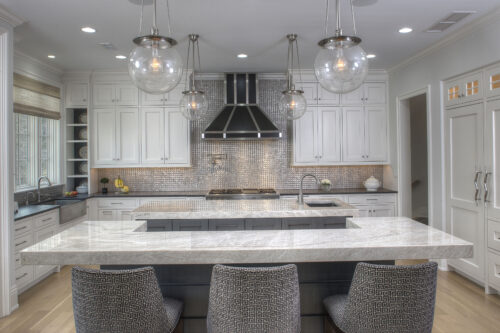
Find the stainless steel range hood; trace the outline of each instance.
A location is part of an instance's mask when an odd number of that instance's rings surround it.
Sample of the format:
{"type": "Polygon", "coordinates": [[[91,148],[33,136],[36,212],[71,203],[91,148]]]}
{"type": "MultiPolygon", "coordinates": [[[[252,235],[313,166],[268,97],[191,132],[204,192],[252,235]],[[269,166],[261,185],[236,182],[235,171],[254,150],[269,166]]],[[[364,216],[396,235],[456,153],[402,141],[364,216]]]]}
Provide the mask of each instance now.
{"type": "Polygon", "coordinates": [[[225,106],[210,124],[206,128],[202,135],[202,139],[213,140],[252,140],[275,139],[281,138],[282,134],[262,110],[258,107],[257,90],[258,92],[256,74],[240,73],[233,73],[231,74],[226,74],[225,83],[225,106]]]}

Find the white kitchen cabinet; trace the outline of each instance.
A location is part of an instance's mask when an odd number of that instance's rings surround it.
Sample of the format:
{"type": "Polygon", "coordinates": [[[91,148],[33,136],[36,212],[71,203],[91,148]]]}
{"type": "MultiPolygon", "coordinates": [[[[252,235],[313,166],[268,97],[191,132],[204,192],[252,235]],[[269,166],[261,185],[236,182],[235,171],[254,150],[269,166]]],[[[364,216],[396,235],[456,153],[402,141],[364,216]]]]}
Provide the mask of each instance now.
{"type": "Polygon", "coordinates": [[[168,92],[168,96],[166,102],[165,100],[165,105],[168,106],[172,106],[179,107],[180,102],[183,96],[182,92],[186,90],[184,84],[180,83],[170,91],[168,92]]]}
{"type": "Polygon", "coordinates": [[[341,95],[340,100],[342,105],[346,105],[385,104],[386,102],[386,87],[385,83],[381,82],[367,82],[362,84],[359,88],[351,92],[346,93],[341,95]]]}
{"type": "Polygon", "coordinates": [[[142,164],[153,165],[178,166],[190,166],[190,133],[189,122],[181,113],[178,108],[168,107],[166,108],[144,108],[141,110],[142,126],[142,164]]]}
{"type": "Polygon", "coordinates": [[[138,106],[138,89],[134,85],[125,83],[118,84],[108,83],[97,83],[93,85],[93,102],[94,106],[98,107],[119,106],[138,106]]]}
{"type": "Polygon", "coordinates": [[[329,91],[325,89],[317,82],[298,82],[294,85],[296,89],[304,91],[304,96],[306,99],[308,106],[325,105],[338,105],[340,100],[340,95],[329,91]]]}
{"type": "Polygon", "coordinates": [[[331,92],[322,87],[319,83],[318,86],[318,105],[338,105],[340,101],[340,95],[336,93],[331,92]]]}
{"type": "Polygon", "coordinates": [[[82,107],[86,108],[88,104],[88,83],[78,83],[74,82],[66,84],[65,90],[65,108],[73,108],[82,107]]]}
{"type": "Polygon", "coordinates": [[[93,119],[93,132],[94,160],[94,166],[109,165],[125,165],[138,164],[140,159],[139,152],[139,121],[138,110],[135,108],[123,108],[119,109],[95,109],[93,119]]]}
{"type": "Polygon", "coordinates": [[[500,97],[500,66],[498,65],[494,65],[496,66],[486,69],[485,74],[485,88],[486,86],[485,93],[486,97],[490,98],[499,97],[500,97]]]}
{"type": "Polygon", "coordinates": [[[336,163],[341,160],[341,112],[340,108],[330,107],[324,107],[309,107],[305,115],[299,119],[294,121],[294,165],[328,165],[336,163]]]}
{"type": "Polygon", "coordinates": [[[343,108],[343,139],[342,141],[343,161],[348,162],[383,162],[387,160],[387,119],[385,106],[358,106],[356,107],[347,107],[343,108]]]}
{"type": "Polygon", "coordinates": [[[140,96],[141,106],[163,106],[167,100],[168,96],[168,94],[150,94],[143,91],[140,91],[140,96]]]}
{"type": "MultiPolygon", "coordinates": [[[[485,165],[482,185],[483,189],[482,195],[486,210],[486,214],[488,218],[500,221],[500,135],[500,100],[486,102],[486,107],[484,137],[485,165]]],[[[500,229],[498,232],[500,236],[500,229]]]]}
{"type": "Polygon", "coordinates": [[[483,87],[482,72],[477,72],[475,73],[466,75],[445,83],[444,86],[445,95],[444,101],[445,107],[452,107],[473,101],[481,100],[483,97],[483,87]]]}

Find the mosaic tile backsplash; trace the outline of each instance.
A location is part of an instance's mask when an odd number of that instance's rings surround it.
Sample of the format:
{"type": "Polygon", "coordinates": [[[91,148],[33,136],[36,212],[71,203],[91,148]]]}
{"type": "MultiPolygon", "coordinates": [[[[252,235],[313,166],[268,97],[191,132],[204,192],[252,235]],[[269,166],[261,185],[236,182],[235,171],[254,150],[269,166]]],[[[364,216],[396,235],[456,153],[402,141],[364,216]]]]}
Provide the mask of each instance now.
{"type": "MultiPolygon", "coordinates": [[[[356,188],[363,187],[362,182],[372,175],[381,180],[383,176],[383,166],[296,167],[291,167],[291,154],[292,146],[288,139],[287,119],[279,111],[279,100],[287,82],[283,80],[259,80],[259,105],[275,124],[283,133],[283,139],[264,141],[206,141],[201,139],[201,133],[222,108],[224,104],[224,82],[220,80],[205,80],[199,82],[199,87],[207,94],[209,102],[209,110],[202,120],[191,122],[191,168],[123,168],[97,169],[97,178],[106,177],[113,179],[120,176],[132,191],[188,191],[207,190],[217,188],[261,188],[294,189],[299,187],[301,175],[311,173],[322,179],[330,179],[334,188],[356,188]]],[[[304,188],[317,188],[312,179],[304,181],[304,188]]],[[[110,183],[110,190],[114,190],[112,181],[110,183]]]]}

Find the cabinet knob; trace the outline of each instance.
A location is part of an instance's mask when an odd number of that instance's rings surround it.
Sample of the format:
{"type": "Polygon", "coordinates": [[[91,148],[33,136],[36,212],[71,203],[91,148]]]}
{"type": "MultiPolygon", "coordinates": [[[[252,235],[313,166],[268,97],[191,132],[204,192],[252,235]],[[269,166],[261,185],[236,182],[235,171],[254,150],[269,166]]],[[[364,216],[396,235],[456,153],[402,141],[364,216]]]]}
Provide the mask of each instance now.
{"type": "Polygon", "coordinates": [[[86,102],[88,100],[84,98],[83,101],[84,102],[86,102]]]}

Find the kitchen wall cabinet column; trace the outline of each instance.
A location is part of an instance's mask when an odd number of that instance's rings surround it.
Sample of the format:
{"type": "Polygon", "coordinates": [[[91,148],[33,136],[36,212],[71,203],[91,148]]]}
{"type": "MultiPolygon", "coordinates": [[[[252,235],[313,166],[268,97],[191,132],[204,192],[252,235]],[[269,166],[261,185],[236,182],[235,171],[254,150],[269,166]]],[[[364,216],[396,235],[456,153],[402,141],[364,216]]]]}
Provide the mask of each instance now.
{"type": "Polygon", "coordinates": [[[93,85],[93,105],[97,107],[120,106],[138,106],[138,89],[134,85],[126,83],[115,84],[113,83],[97,83],[93,85]]]}

